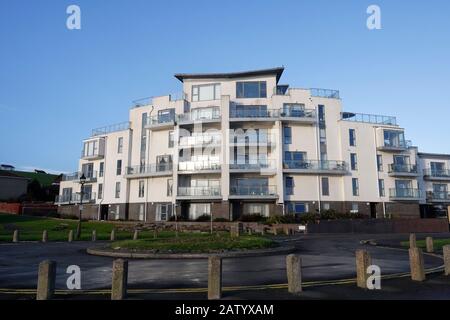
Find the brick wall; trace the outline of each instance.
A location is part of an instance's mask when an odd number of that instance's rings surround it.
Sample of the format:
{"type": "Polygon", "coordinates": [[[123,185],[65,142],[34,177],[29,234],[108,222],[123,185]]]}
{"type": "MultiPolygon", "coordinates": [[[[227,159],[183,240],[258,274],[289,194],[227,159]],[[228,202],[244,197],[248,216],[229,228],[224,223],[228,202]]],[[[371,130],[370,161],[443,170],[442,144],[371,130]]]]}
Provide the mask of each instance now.
{"type": "Polygon", "coordinates": [[[21,212],[21,204],[19,203],[6,203],[0,202],[0,212],[3,213],[16,214],[20,214],[21,212]]]}

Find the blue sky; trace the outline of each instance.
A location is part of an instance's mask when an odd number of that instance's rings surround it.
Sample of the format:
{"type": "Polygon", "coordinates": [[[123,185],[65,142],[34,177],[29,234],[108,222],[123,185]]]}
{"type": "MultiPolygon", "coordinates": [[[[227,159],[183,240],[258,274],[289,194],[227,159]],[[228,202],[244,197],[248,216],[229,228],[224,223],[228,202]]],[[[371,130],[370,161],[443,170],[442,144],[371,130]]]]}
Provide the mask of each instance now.
{"type": "Polygon", "coordinates": [[[353,1],[315,0],[279,1],[261,0],[195,1],[101,0],[42,0],[38,1],[0,0],[0,163],[7,163],[24,168],[40,168],[58,171],[72,171],[76,169],[82,146],[81,142],[94,128],[127,120],[131,100],[180,91],[180,84],[172,75],[178,72],[208,72],[256,69],[285,65],[286,70],[281,81],[295,87],[320,87],[340,90],[345,111],[395,115],[409,138],[424,152],[450,153],[450,144],[446,140],[450,135],[450,4],[447,0],[415,1],[353,1]],[[66,27],[66,7],[71,4],[80,5],[82,14],[82,30],[69,31],[66,27]],[[369,31],[366,27],[366,9],[371,4],[380,5],[382,14],[382,30],[369,31]]]}

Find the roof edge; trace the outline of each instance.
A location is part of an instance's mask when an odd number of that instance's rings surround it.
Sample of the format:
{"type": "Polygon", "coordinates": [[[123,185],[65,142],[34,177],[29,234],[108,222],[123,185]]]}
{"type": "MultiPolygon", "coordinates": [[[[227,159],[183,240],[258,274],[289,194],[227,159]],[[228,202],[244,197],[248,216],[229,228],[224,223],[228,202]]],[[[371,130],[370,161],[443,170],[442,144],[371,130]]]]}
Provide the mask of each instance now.
{"type": "Polygon", "coordinates": [[[284,71],[284,67],[278,67],[274,68],[266,69],[243,71],[226,73],[200,73],[196,74],[182,73],[176,74],[173,76],[183,83],[185,79],[211,79],[224,78],[229,79],[242,77],[262,75],[275,74],[277,79],[277,84],[281,76],[284,71]]]}

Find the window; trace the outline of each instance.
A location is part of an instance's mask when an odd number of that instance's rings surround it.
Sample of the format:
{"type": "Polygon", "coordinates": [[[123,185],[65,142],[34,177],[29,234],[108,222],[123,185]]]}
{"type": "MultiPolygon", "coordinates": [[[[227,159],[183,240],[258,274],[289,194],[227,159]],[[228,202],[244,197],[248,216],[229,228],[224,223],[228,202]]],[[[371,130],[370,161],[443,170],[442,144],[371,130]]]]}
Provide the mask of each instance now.
{"type": "Polygon", "coordinates": [[[169,203],[159,203],[161,204],[157,204],[156,211],[156,221],[167,221],[169,218],[171,214],[172,210],[172,205],[169,203]]]}
{"type": "Polygon", "coordinates": [[[297,152],[299,151],[293,152],[289,151],[285,151],[285,161],[288,162],[302,162],[306,161],[307,157],[307,156],[306,152],[297,152]]]}
{"type": "Polygon", "coordinates": [[[117,160],[116,175],[121,175],[122,173],[122,160],[117,160]]]}
{"type": "Polygon", "coordinates": [[[328,196],[330,195],[329,190],[329,178],[325,177],[323,177],[321,178],[322,184],[322,195],[324,196],[328,196]]]}
{"type": "Polygon", "coordinates": [[[289,117],[305,117],[305,105],[303,104],[296,104],[298,103],[293,104],[289,103],[290,104],[283,104],[283,107],[282,116],[289,117]]]}
{"type": "Polygon", "coordinates": [[[175,109],[171,108],[173,109],[169,109],[159,110],[158,113],[158,123],[165,123],[174,121],[175,117],[175,109]]]}
{"type": "Polygon", "coordinates": [[[353,196],[359,196],[359,183],[358,178],[352,178],[352,188],[353,196]]]}
{"type": "Polygon", "coordinates": [[[100,162],[99,167],[99,177],[103,177],[104,175],[104,162],[100,162]]]}
{"type": "Polygon", "coordinates": [[[383,164],[382,155],[377,155],[377,167],[379,172],[382,172],[383,170],[383,164]]]}
{"type": "Polygon", "coordinates": [[[172,196],[173,194],[173,179],[168,179],[167,182],[167,196],[172,196]]]}
{"type": "Polygon", "coordinates": [[[103,184],[99,183],[101,184],[98,184],[98,193],[97,191],[98,195],[98,199],[102,199],[103,189],[103,184]]]}
{"type": "Polygon", "coordinates": [[[357,155],[356,153],[352,153],[350,154],[351,170],[355,171],[356,169],[357,171],[357,155]]]}
{"type": "Polygon", "coordinates": [[[169,148],[173,148],[174,146],[174,131],[169,131],[168,136],[168,146],[169,148]]]}
{"type": "Polygon", "coordinates": [[[92,140],[94,141],[89,141],[84,143],[83,153],[83,157],[97,156],[99,153],[99,145],[98,140],[92,140]]]}
{"type": "Polygon", "coordinates": [[[266,98],[267,94],[266,81],[259,81],[254,82],[237,82],[236,85],[236,97],[239,98],[266,98]]]}
{"type": "Polygon", "coordinates": [[[384,179],[379,179],[378,181],[379,191],[379,195],[380,197],[384,197],[385,195],[385,188],[384,179]]]}
{"type": "Polygon", "coordinates": [[[123,137],[119,137],[118,140],[118,146],[117,153],[121,154],[123,151],[123,137]]]}
{"type": "Polygon", "coordinates": [[[404,132],[398,131],[393,131],[385,130],[384,133],[384,146],[389,147],[406,147],[406,145],[404,136],[404,132]]]}
{"type": "Polygon", "coordinates": [[[145,215],[145,211],[144,204],[140,204],[139,207],[139,218],[138,216],[139,221],[144,221],[145,215]]]}
{"type": "Polygon", "coordinates": [[[63,188],[62,197],[62,202],[68,202],[72,200],[72,188],[63,188]]]}
{"type": "Polygon", "coordinates": [[[206,215],[211,215],[211,204],[209,203],[191,203],[189,207],[189,219],[191,220],[195,220],[201,216],[206,215]]]}
{"type": "Polygon", "coordinates": [[[266,217],[270,216],[269,215],[269,208],[268,204],[258,203],[247,203],[243,204],[243,211],[244,215],[260,215],[266,217]]]}
{"type": "Polygon", "coordinates": [[[120,182],[116,182],[115,191],[115,198],[120,198],[120,192],[121,184],[120,182]]]}
{"type": "Polygon", "coordinates": [[[144,186],[145,181],[144,180],[140,180],[139,183],[139,187],[138,196],[139,198],[143,198],[144,196],[145,189],[144,186]]]}
{"type": "Polygon", "coordinates": [[[115,219],[118,220],[120,219],[120,205],[116,205],[115,215],[115,219]]]}
{"type": "Polygon", "coordinates": [[[358,213],[359,211],[359,207],[358,203],[352,203],[352,206],[351,213],[358,213]]]}
{"type": "Polygon", "coordinates": [[[292,144],[292,128],[290,127],[285,127],[283,128],[284,136],[284,144],[292,144]]]}
{"type": "Polygon", "coordinates": [[[294,181],[293,177],[286,177],[285,179],[285,183],[286,195],[293,195],[294,193],[294,181]]]}
{"type": "Polygon", "coordinates": [[[349,145],[352,146],[356,146],[356,134],[355,129],[349,129],[349,145]]]}
{"type": "Polygon", "coordinates": [[[94,168],[94,164],[92,163],[84,163],[86,164],[82,164],[82,172],[85,176],[85,177],[89,179],[90,178],[95,178],[94,168]]]}
{"type": "Polygon", "coordinates": [[[221,88],[220,84],[208,84],[206,85],[193,85],[192,88],[192,100],[193,102],[200,101],[215,100],[219,100],[221,96],[221,88]]]}
{"type": "Polygon", "coordinates": [[[306,203],[292,202],[287,202],[286,205],[286,209],[288,214],[298,214],[307,213],[308,211],[308,206],[306,203]]]}
{"type": "Polygon", "coordinates": [[[328,203],[323,203],[323,210],[330,210],[330,204],[328,203]]]}

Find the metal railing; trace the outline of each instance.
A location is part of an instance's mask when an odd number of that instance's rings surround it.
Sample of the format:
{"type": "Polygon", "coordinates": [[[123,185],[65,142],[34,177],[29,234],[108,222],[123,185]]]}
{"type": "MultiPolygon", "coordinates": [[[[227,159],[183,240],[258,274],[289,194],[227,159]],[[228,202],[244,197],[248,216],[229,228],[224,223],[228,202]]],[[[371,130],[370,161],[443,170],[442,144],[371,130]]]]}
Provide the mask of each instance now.
{"type": "Polygon", "coordinates": [[[220,186],[211,186],[207,187],[178,187],[178,196],[185,196],[189,197],[202,196],[200,197],[206,196],[204,197],[213,196],[220,196],[221,194],[221,190],[220,186]]]}
{"type": "Polygon", "coordinates": [[[280,117],[282,118],[286,117],[287,118],[315,118],[316,114],[315,110],[311,109],[306,109],[286,108],[286,107],[280,110],[280,117]]]}
{"type": "Polygon", "coordinates": [[[450,201],[450,193],[446,191],[440,191],[438,192],[430,192],[431,196],[431,199],[435,200],[439,200],[450,201]]]}
{"type": "Polygon", "coordinates": [[[439,170],[429,168],[423,170],[424,176],[435,177],[450,178],[450,170],[445,169],[439,170]]]}
{"type": "Polygon", "coordinates": [[[215,120],[219,120],[221,119],[220,107],[209,107],[205,108],[193,109],[191,111],[186,113],[180,114],[177,116],[179,124],[180,123],[195,121],[215,120]]]}
{"type": "MultiPolygon", "coordinates": [[[[71,193],[73,194],[57,195],[55,198],[55,203],[80,203],[81,195],[80,193],[71,193]]],[[[88,202],[97,200],[96,199],[96,194],[95,192],[92,192],[88,193],[83,193],[83,202],[88,202]]]]}
{"type": "Polygon", "coordinates": [[[132,101],[134,109],[135,108],[142,107],[144,106],[153,105],[153,100],[157,98],[168,97],[169,101],[187,100],[187,94],[183,92],[178,92],[176,93],[159,96],[154,96],[137,99],[132,101]]]}
{"type": "Polygon", "coordinates": [[[203,161],[189,161],[179,162],[178,166],[178,170],[181,171],[194,171],[213,170],[219,170],[221,169],[221,165],[220,161],[216,160],[205,160],[203,161]]]}
{"type": "Polygon", "coordinates": [[[411,140],[407,140],[401,141],[396,142],[388,140],[384,140],[384,147],[389,148],[396,148],[407,149],[411,147],[412,147],[412,142],[411,140]]]}
{"type": "Polygon", "coordinates": [[[341,120],[353,122],[358,122],[369,123],[378,124],[391,125],[396,126],[397,122],[396,117],[380,115],[368,114],[358,113],[342,112],[341,115],[341,120]]]}
{"type": "Polygon", "coordinates": [[[267,145],[276,143],[276,136],[273,134],[248,134],[242,133],[244,134],[236,133],[230,133],[229,137],[229,141],[231,145],[238,144],[246,144],[244,145],[253,144],[263,145],[267,144],[267,145]]]}
{"type": "Polygon", "coordinates": [[[231,108],[230,111],[230,118],[275,118],[279,117],[280,111],[279,109],[267,109],[267,106],[257,106],[251,105],[253,106],[246,106],[243,108],[231,108]]]}
{"type": "Polygon", "coordinates": [[[411,199],[420,199],[421,197],[421,190],[414,188],[393,188],[389,189],[389,194],[391,198],[400,198],[411,199]]]}
{"type": "Polygon", "coordinates": [[[275,160],[270,159],[249,159],[247,163],[230,163],[229,165],[229,169],[232,170],[259,170],[270,169],[274,169],[276,168],[275,164],[276,164],[275,160]]]}
{"type": "Polygon", "coordinates": [[[147,125],[150,126],[154,125],[174,123],[175,121],[175,114],[169,114],[167,115],[155,115],[147,118],[147,125]]]}
{"type": "Polygon", "coordinates": [[[337,90],[328,89],[316,88],[310,88],[310,92],[311,96],[316,97],[325,98],[336,99],[340,99],[340,92],[337,90]]]}
{"type": "Polygon", "coordinates": [[[87,181],[92,180],[97,178],[97,171],[93,171],[89,172],[77,172],[70,174],[64,174],[62,177],[62,181],[74,181],[79,180],[82,175],[84,174],[87,181]]]}
{"type": "Polygon", "coordinates": [[[293,160],[286,160],[282,163],[284,163],[284,168],[287,169],[311,170],[318,170],[347,171],[348,167],[345,161],[327,160],[299,160],[301,161],[293,160]]]}
{"type": "Polygon", "coordinates": [[[98,128],[92,130],[92,136],[96,136],[103,135],[114,132],[122,131],[126,130],[130,128],[130,122],[121,122],[123,123],[119,123],[102,127],[98,128]]]}
{"type": "Polygon", "coordinates": [[[200,135],[186,136],[180,136],[179,141],[179,146],[188,146],[199,145],[220,144],[221,142],[221,134],[219,133],[205,133],[200,135]]]}
{"type": "Polygon", "coordinates": [[[260,185],[262,186],[231,186],[230,189],[230,195],[241,196],[276,196],[277,194],[276,190],[276,186],[272,185],[267,185],[269,186],[260,185]]]}
{"type": "Polygon", "coordinates": [[[134,175],[145,174],[156,173],[171,172],[173,169],[173,164],[171,163],[162,163],[158,164],[153,164],[142,166],[140,165],[127,167],[126,170],[127,175],[134,175]]]}
{"type": "Polygon", "coordinates": [[[390,164],[389,167],[388,173],[410,173],[414,174],[418,172],[417,170],[417,166],[416,165],[404,164],[390,164]]]}

